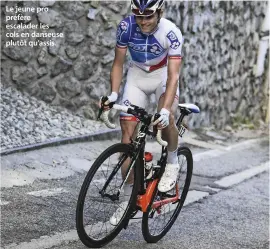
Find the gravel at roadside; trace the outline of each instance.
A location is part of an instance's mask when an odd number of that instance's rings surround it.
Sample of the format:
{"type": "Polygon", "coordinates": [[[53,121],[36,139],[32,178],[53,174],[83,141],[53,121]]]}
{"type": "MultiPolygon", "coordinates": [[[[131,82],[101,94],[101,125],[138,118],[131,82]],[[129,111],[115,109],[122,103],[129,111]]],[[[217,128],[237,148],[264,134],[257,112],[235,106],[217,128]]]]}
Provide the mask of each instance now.
{"type": "Polygon", "coordinates": [[[44,102],[21,92],[11,87],[5,88],[2,87],[1,92],[1,101],[0,107],[1,113],[1,150],[4,150],[47,141],[54,139],[70,137],[81,135],[90,134],[106,128],[106,126],[100,122],[86,119],[86,118],[72,114],[64,109],[60,110],[48,105],[44,102]]]}

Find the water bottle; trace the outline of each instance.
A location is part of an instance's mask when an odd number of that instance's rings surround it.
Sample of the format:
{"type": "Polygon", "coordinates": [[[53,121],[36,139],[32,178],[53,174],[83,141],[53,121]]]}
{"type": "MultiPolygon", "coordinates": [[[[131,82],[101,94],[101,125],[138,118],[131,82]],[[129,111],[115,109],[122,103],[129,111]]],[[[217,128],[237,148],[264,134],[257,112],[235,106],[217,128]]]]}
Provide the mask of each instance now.
{"type": "Polygon", "coordinates": [[[148,152],[145,152],[144,154],[145,164],[145,168],[146,170],[150,170],[152,167],[152,163],[153,157],[152,153],[148,152]]]}
{"type": "Polygon", "coordinates": [[[148,152],[146,152],[144,153],[145,165],[145,175],[146,179],[150,179],[152,177],[153,173],[153,157],[152,153],[148,152]]]}

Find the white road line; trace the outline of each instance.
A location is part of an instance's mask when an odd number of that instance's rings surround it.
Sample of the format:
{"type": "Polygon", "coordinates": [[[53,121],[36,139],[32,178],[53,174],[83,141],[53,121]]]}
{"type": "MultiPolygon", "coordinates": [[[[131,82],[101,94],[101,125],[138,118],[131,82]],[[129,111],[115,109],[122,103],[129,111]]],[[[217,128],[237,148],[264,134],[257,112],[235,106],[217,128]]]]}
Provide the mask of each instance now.
{"type": "Polygon", "coordinates": [[[207,142],[200,140],[199,140],[192,138],[187,137],[183,137],[182,141],[187,143],[188,144],[193,145],[199,147],[210,149],[213,149],[226,150],[226,146],[221,145],[207,142]]]}
{"type": "Polygon", "coordinates": [[[233,174],[226,177],[224,177],[217,181],[214,182],[220,186],[225,187],[227,187],[232,186],[241,182],[252,177],[265,171],[269,170],[269,162],[267,162],[255,167],[253,167],[251,168],[238,173],[233,174]]]}
{"type": "Polygon", "coordinates": [[[10,203],[11,202],[0,200],[0,206],[6,205],[10,203]]]}
{"type": "Polygon", "coordinates": [[[251,139],[237,143],[230,146],[226,147],[226,150],[231,151],[229,150],[238,149],[243,149],[251,147],[260,142],[264,141],[266,139],[262,138],[257,138],[259,139],[251,139]]]}
{"type": "Polygon", "coordinates": [[[45,197],[52,196],[64,193],[68,193],[68,191],[62,188],[55,188],[51,189],[46,189],[38,191],[29,192],[26,194],[38,197],[45,197]]]}
{"type": "Polygon", "coordinates": [[[80,172],[83,171],[88,171],[91,167],[95,160],[90,161],[86,159],[76,158],[70,158],[67,160],[68,166],[69,164],[72,168],[73,169],[80,172]]]}
{"type": "Polygon", "coordinates": [[[183,141],[189,144],[200,147],[208,149],[218,150],[222,150],[229,151],[233,149],[244,149],[253,146],[258,143],[264,140],[264,138],[251,139],[245,140],[247,141],[242,141],[238,143],[228,146],[226,146],[209,142],[207,142],[188,137],[184,137],[182,141],[183,141]]]}
{"type": "Polygon", "coordinates": [[[12,244],[5,246],[4,245],[4,249],[47,249],[56,246],[58,246],[65,242],[77,241],[78,240],[78,236],[76,230],[71,230],[61,233],[56,233],[55,235],[49,236],[43,236],[37,239],[32,239],[31,242],[23,242],[19,244],[12,243],[12,244]]]}
{"type": "Polygon", "coordinates": [[[198,191],[194,190],[192,190],[188,192],[184,205],[185,206],[192,203],[204,198],[208,196],[210,194],[207,192],[198,191]]]}
{"type": "MultiPolygon", "coordinates": [[[[55,233],[54,235],[48,236],[43,236],[37,239],[32,239],[31,242],[23,242],[19,244],[12,243],[12,244],[5,246],[4,245],[4,249],[47,249],[52,247],[59,246],[64,243],[76,241],[79,239],[76,230],[71,230],[60,233],[55,233]]],[[[204,198],[210,194],[206,192],[197,191],[193,190],[194,191],[189,191],[184,205],[185,206],[192,203],[204,198]]],[[[92,231],[100,232],[100,227],[104,224],[98,223],[97,223],[92,228],[91,227],[92,231]]],[[[132,219],[134,220],[130,220],[130,224],[133,223],[139,222],[142,220],[140,219],[132,219]]],[[[112,227],[107,221],[106,224],[108,228],[112,228],[112,227]]],[[[169,211],[173,211],[173,207],[170,207],[169,211]]],[[[88,226],[86,229],[89,227],[90,229],[90,226],[88,226]]]]}
{"type": "Polygon", "coordinates": [[[208,150],[210,151],[201,152],[193,155],[193,160],[194,162],[198,162],[202,160],[211,158],[218,157],[228,152],[225,150],[208,150]]]}
{"type": "Polygon", "coordinates": [[[222,190],[218,188],[214,188],[207,185],[208,186],[204,186],[204,188],[211,190],[217,193],[218,192],[222,190]]]}
{"type": "MultiPolygon", "coordinates": [[[[192,143],[191,144],[202,147],[207,148],[216,148],[214,149],[199,153],[193,155],[193,159],[195,162],[199,162],[198,161],[210,158],[218,157],[224,154],[228,153],[228,151],[240,149],[245,149],[253,146],[262,141],[264,140],[262,139],[250,139],[252,140],[243,141],[227,147],[222,146],[218,145],[213,147],[213,145],[212,143],[210,147],[209,145],[208,147],[209,143],[203,142],[203,145],[201,142],[200,144],[192,143]]],[[[194,140],[194,142],[196,141],[198,140],[194,140]]]]}

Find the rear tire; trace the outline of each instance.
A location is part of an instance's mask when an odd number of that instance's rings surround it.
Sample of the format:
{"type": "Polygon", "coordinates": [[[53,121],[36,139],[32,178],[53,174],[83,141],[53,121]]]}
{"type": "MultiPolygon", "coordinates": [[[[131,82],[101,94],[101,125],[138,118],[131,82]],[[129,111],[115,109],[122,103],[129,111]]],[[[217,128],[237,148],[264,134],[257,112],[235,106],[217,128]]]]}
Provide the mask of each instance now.
{"type": "MultiPolygon", "coordinates": [[[[108,186],[106,189],[106,194],[110,195],[110,196],[117,192],[122,182],[121,172],[121,168],[120,166],[116,172],[116,166],[113,164],[110,168],[108,164],[112,161],[117,164],[120,160],[119,157],[120,153],[124,156],[129,157],[133,148],[131,145],[119,143],[109,147],[95,161],[87,174],[80,191],[77,203],[76,216],[76,226],[78,235],[80,239],[86,247],[98,248],[104,246],[115,238],[126,224],[127,223],[127,219],[132,211],[131,207],[135,205],[136,200],[135,196],[137,195],[137,185],[134,181],[131,197],[128,205],[124,214],[119,222],[116,226],[112,226],[109,222],[109,219],[123,200],[123,196],[119,196],[118,200],[112,200],[112,198],[101,196],[100,191],[103,187],[107,179],[115,169],[115,173],[108,186]],[[104,236],[98,239],[97,235],[104,236]],[[84,219],[90,219],[86,223],[84,219]],[[107,170],[103,169],[108,166],[107,170]],[[107,161],[107,165],[103,163],[107,161]],[[96,233],[100,229],[99,234],[96,233]],[[90,232],[85,230],[89,230],[90,227],[90,232]]],[[[134,170],[134,177],[136,177],[136,170],[134,170]]]]}
{"type": "MultiPolygon", "coordinates": [[[[182,208],[188,192],[192,176],[193,165],[193,161],[192,154],[189,148],[185,147],[180,147],[178,150],[178,160],[180,167],[178,182],[176,186],[178,188],[180,199],[174,204],[171,203],[163,205],[160,209],[152,209],[152,205],[155,200],[165,198],[165,193],[159,193],[157,186],[153,194],[153,198],[148,208],[147,212],[143,214],[142,227],[142,231],[144,239],[149,243],[155,243],[165,236],[172,226],[176,220],[182,208]],[[186,162],[186,170],[181,167],[183,162],[182,157],[186,162]],[[184,179],[181,179],[181,169],[185,175],[184,179]],[[166,215],[171,216],[166,223],[166,215]],[[183,180],[183,187],[180,185],[183,180]],[[164,224],[159,225],[158,226],[159,222],[164,224]]],[[[168,192],[173,194],[174,196],[176,188],[168,192]]]]}

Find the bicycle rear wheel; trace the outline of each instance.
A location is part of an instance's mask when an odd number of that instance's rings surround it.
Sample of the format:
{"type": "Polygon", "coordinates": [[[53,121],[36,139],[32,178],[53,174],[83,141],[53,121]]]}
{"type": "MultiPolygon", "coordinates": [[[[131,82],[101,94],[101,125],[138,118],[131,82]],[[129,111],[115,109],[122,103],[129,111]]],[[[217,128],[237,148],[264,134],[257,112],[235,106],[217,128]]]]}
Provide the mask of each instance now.
{"type": "Polygon", "coordinates": [[[144,239],[149,243],[155,243],[165,236],[172,226],[176,220],[182,208],[187,195],[191,180],[193,167],[193,160],[191,151],[186,147],[180,147],[178,150],[178,160],[180,167],[177,183],[175,188],[167,193],[162,193],[158,191],[157,186],[153,196],[152,201],[148,208],[147,212],[143,214],[142,227],[142,231],[144,239]],[[170,197],[175,197],[178,190],[178,200],[173,203],[168,203],[156,208],[151,207],[155,201],[165,200],[170,197]]]}
{"type": "MultiPolygon", "coordinates": [[[[96,159],[88,173],[82,185],[78,199],[76,213],[76,225],[78,236],[85,245],[89,247],[95,248],[104,246],[116,237],[126,223],[126,217],[129,217],[131,211],[133,210],[129,207],[134,206],[137,187],[137,183],[134,182],[132,193],[124,213],[121,219],[116,226],[111,225],[109,221],[110,218],[124,200],[124,196],[123,191],[118,191],[122,183],[121,167],[127,158],[130,158],[132,147],[131,145],[119,143],[112,146],[107,149],[96,159]]],[[[136,170],[134,170],[134,177],[136,177],[136,170]]]]}

